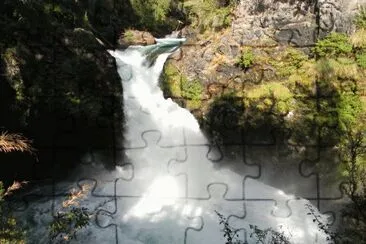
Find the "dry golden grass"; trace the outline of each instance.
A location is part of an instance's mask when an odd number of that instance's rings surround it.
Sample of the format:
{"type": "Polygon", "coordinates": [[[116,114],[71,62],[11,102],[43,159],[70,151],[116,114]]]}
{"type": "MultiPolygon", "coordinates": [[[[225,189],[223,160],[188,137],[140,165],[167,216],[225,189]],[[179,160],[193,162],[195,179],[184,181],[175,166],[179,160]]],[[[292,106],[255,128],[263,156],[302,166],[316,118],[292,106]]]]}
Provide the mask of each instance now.
{"type": "Polygon", "coordinates": [[[26,181],[14,181],[12,185],[7,188],[5,194],[4,192],[4,196],[8,196],[13,194],[16,191],[20,189],[25,185],[29,183],[26,181]]]}
{"type": "Polygon", "coordinates": [[[70,194],[68,199],[64,201],[63,202],[62,204],[64,208],[66,208],[72,206],[78,206],[81,199],[85,198],[86,195],[90,188],[91,187],[87,184],[83,184],[85,185],[82,185],[80,190],[77,190],[73,189],[70,194]]]}
{"type": "Polygon", "coordinates": [[[233,60],[232,60],[226,56],[225,55],[216,53],[211,61],[207,66],[206,68],[209,73],[211,72],[215,72],[219,66],[225,64],[232,65],[234,64],[233,60]]]}
{"type": "Polygon", "coordinates": [[[365,48],[366,46],[366,29],[362,29],[358,30],[353,34],[350,37],[350,41],[355,47],[360,48],[365,48]]]}
{"type": "Polygon", "coordinates": [[[33,153],[34,149],[31,145],[32,141],[19,134],[10,133],[6,132],[4,132],[0,134],[0,152],[4,152],[7,153],[16,151],[33,153]]]}

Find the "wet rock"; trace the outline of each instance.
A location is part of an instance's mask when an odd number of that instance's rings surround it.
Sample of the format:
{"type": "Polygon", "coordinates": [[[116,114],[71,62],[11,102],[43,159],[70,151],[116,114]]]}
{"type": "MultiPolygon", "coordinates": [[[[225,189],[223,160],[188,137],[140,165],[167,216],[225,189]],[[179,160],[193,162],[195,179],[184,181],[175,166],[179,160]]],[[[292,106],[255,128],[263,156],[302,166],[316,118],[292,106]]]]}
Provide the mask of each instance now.
{"type": "Polygon", "coordinates": [[[183,57],[183,53],[182,49],[178,49],[178,50],[174,52],[174,53],[169,56],[169,60],[170,59],[178,61],[182,59],[183,57]]]}

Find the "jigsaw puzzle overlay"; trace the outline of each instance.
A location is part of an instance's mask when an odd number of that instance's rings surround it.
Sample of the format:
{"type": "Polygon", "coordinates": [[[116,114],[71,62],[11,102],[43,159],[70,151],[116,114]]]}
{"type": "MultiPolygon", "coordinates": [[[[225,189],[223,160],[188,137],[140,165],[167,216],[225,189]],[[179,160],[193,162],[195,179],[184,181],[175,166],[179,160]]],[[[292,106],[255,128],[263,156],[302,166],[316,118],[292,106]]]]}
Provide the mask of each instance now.
{"type": "MultiPolygon", "coordinates": [[[[131,47],[124,51],[110,51],[116,60],[124,91],[125,131],[124,145],[116,141],[114,148],[99,146],[91,149],[83,158],[81,168],[67,179],[56,181],[41,182],[42,187],[36,188],[12,203],[12,207],[16,214],[32,224],[32,228],[29,232],[34,243],[46,243],[48,239],[46,226],[59,209],[72,189],[81,190],[87,185],[90,192],[80,201],[80,206],[87,207],[93,214],[90,225],[78,233],[73,243],[185,243],[189,244],[208,243],[225,243],[224,232],[218,221],[216,211],[228,217],[229,224],[239,230],[239,237],[243,242],[254,243],[254,239],[250,237],[249,225],[255,225],[263,229],[285,230],[292,243],[325,243],[326,237],[312,220],[307,205],[312,205],[327,215],[323,216],[324,220],[329,216],[332,224],[339,220],[337,210],[343,200],[343,194],[340,187],[341,183],[331,178],[332,170],[328,169],[320,174],[314,167],[314,162],[330,161],[332,156],[328,148],[314,145],[314,151],[304,155],[292,155],[277,145],[274,138],[265,141],[251,140],[238,128],[228,127],[228,131],[240,132],[241,138],[229,142],[223,146],[212,143],[201,131],[198,123],[190,112],[180,107],[170,99],[164,99],[158,83],[165,60],[177,47],[167,47],[163,42],[154,46],[142,47],[131,47]],[[146,55],[152,52],[160,54],[152,65],[147,64],[146,55]],[[117,167],[111,171],[105,170],[102,165],[105,160],[113,161],[117,167]]],[[[52,149],[55,157],[71,150],[60,146],[52,149]]],[[[62,130],[55,138],[67,136],[67,130],[62,130]]]]}

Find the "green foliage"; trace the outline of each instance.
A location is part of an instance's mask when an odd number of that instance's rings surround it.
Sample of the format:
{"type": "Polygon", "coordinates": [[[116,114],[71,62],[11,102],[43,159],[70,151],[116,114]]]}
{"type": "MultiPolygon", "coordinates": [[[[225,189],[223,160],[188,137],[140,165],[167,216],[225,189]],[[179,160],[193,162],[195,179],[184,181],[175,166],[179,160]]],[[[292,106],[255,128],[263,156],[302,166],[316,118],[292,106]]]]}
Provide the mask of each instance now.
{"type": "Polygon", "coordinates": [[[181,84],[182,90],[182,97],[183,97],[190,100],[194,100],[196,101],[201,100],[202,93],[203,89],[203,87],[201,83],[198,79],[191,80],[187,80],[183,79],[181,84]]]}
{"type": "Polygon", "coordinates": [[[246,107],[254,109],[258,111],[259,113],[268,112],[274,113],[278,115],[285,114],[290,111],[292,106],[293,100],[293,95],[291,91],[287,87],[280,83],[273,82],[269,83],[265,83],[253,89],[248,91],[245,97],[245,103],[246,107]]]}
{"type": "MultiPolygon", "coordinates": [[[[284,231],[280,232],[276,231],[271,228],[268,228],[263,230],[258,228],[258,226],[253,225],[249,225],[249,226],[252,231],[253,232],[249,235],[251,239],[253,236],[256,241],[256,243],[267,244],[290,244],[290,241],[288,236],[286,236],[284,231]]],[[[280,226],[280,229],[282,229],[282,226],[280,226]]]]}
{"type": "Polygon", "coordinates": [[[199,108],[201,104],[201,100],[203,92],[203,86],[198,79],[190,80],[176,68],[173,64],[167,63],[164,69],[161,80],[161,85],[164,92],[167,96],[174,98],[184,98],[186,101],[186,106],[190,109],[195,109],[199,108]]]}
{"type": "Polygon", "coordinates": [[[11,48],[7,48],[3,54],[2,57],[4,61],[5,64],[6,74],[8,78],[8,82],[10,83],[16,94],[16,101],[19,103],[24,102],[25,98],[26,98],[25,89],[25,85],[21,75],[20,69],[19,58],[17,54],[17,50],[15,46],[11,48]]]}
{"type": "MultiPolygon", "coordinates": [[[[285,235],[285,231],[279,232],[272,229],[274,228],[269,228],[262,230],[257,226],[249,224],[249,227],[251,231],[249,237],[258,244],[290,244],[289,237],[285,235]]],[[[219,224],[223,226],[224,237],[226,240],[225,244],[244,244],[244,242],[239,239],[239,235],[237,234],[241,229],[235,229],[229,225],[228,221],[229,220],[220,213],[215,211],[218,216],[219,220],[219,224]]],[[[279,227],[282,229],[282,226],[279,227]]]]}
{"type": "Polygon", "coordinates": [[[337,108],[340,129],[345,132],[348,129],[356,128],[354,127],[359,123],[358,119],[365,111],[365,107],[364,109],[363,104],[359,96],[351,93],[344,93],[340,95],[340,97],[337,108]]]}
{"type": "Polygon", "coordinates": [[[86,227],[90,224],[89,213],[88,209],[84,208],[77,208],[73,207],[70,211],[64,212],[58,212],[51,223],[49,227],[49,234],[52,240],[56,239],[60,241],[67,241],[75,238],[76,233],[81,229],[86,227]]]}
{"type": "Polygon", "coordinates": [[[352,46],[346,34],[333,32],[323,39],[318,41],[313,49],[314,54],[319,57],[328,57],[347,56],[351,54],[352,50],[352,46]]]}
{"type": "Polygon", "coordinates": [[[201,101],[203,89],[203,87],[201,83],[198,79],[190,80],[192,81],[185,79],[181,79],[181,87],[182,97],[186,99],[187,99],[186,104],[186,106],[190,109],[198,109],[201,105],[201,101]]]}
{"type": "Polygon", "coordinates": [[[5,190],[1,181],[0,182],[0,243],[3,244],[21,244],[25,243],[24,236],[25,236],[25,232],[21,230],[20,226],[17,223],[14,217],[12,216],[10,211],[6,207],[5,203],[3,199],[5,192],[5,190]]]}
{"type": "Polygon", "coordinates": [[[181,83],[185,83],[187,82],[187,78],[179,71],[177,67],[176,67],[172,64],[168,62],[167,62],[164,68],[161,79],[160,83],[163,91],[167,96],[175,98],[180,97],[182,96],[181,87],[181,83]]]}
{"type": "Polygon", "coordinates": [[[227,218],[223,216],[224,215],[220,213],[215,210],[215,212],[218,216],[220,225],[223,225],[224,237],[226,240],[225,244],[239,244],[244,243],[239,240],[238,241],[239,235],[237,234],[239,230],[235,230],[232,226],[229,225],[228,220],[227,218]]]}
{"type": "Polygon", "coordinates": [[[132,30],[126,30],[124,34],[123,38],[127,43],[135,41],[134,40],[134,35],[132,30]]]}
{"type": "Polygon", "coordinates": [[[356,56],[357,64],[362,68],[366,69],[366,53],[364,52],[365,53],[357,54],[356,56]]]}
{"type": "MultiPolygon", "coordinates": [[[[0,14],[3,19],[0,31],[0,69],[2,74],[1,97],[6,99],[0,108],[2,114],[8,114],[1,118],[2,128],[21,131],[27,131],[37,143],[48,143],[51,139],[54,130],[58,128],[61,122],[57,117],[74,117],[75,130],[79,133],[73,133],[71,141],[79,145],[83,145],[82,141],[98,143],[106,137],[102,136],[94,129],[97,125],[92,123],[85,123],[85,121],[102,116],[104,121],[116,118],[117,113],[106,113],[107,107],[103,103],[115,104],[120,111],[120,100],[117,95],[121,90],[118,74],[111,62],[113,58],[107,53],[106,48],[97,41],[98,31],[84,29],[89,27],[85,25],[89,18],[86,1],[26,1],[16,0],[12,1],[0,1],[0,14]],[[105,100],[105,94],[110,94],[109,98],[105,100]]],[[[4,167],[17,167],[15,163],[4,162],[0,166],[2,172],[4,167]]],[[[49,162],[41,161],[42,169],[48,171],[49,162]]],[[[63,160],[66,169],[66,162],[77,162],[72,160],[63,160]]],[[[13,157],[6,157],[5,161],[13,160],[13,157]]],[[[16,174],[10,174],[6,176],[10,178],[16,174]]],[[[39,158],[47,159],[40,154],[39,158]]],[[[15,169],[17,174],[21,169],[15,169]]],[[[40,153],[46,152],[40,149],[40,153]]]]}
{"type": "Polygon", "coordinates": [[[304,62],[302,66],[295,70],[288,78],[286,82],[289,88],[298,98],[301,97],[306,96],[313,93],[315,85],[315,82],[318,75],[316,64],[314,60],[308,60],[304,62]]]}
{"type": "Polygon", "coordinates": [[[255,58],[253,51],[251,48],[248,48],[243,50],[236,64],[241,68],[245,70],[249,68],[254,64],[255,58]]]}
{"type": "Polygon", "coordinates": [[[229,6],[219,6],[218,1],[214,0],[189,0],[184,3],[184,7],[188,13],[188,16],[191,21],[193,26],[197,28],[202,32],[206,30],[218,30],[230,26],[231,22],[231,12],[233,4],[233,0],[229,6]]]}
{"type": "Polygon", "coordinates": [[[269,62],[276,70],[276,75],[280,77],[287,77],[291,75],[301,68],[304,63],[308,60],[308,56],[304,53],[301,51],[291,47],[288,47],[278,55],[274,59],[269,62]]]}
{"type": "Polygon", "coordinates": [[[140,23],[150,28],[154,28],[159,25],[163,24],[167,17],[167,15],[169,11],[171,3],[171,0],[130,0],[133,9],[139,18],[140,23]]]}
{"type": "Polygon", "coordinates": [[[354,22],[357,28],[362,29],[360,28],[366,29],[366,6],[360,6],[359,10],[357,14],[355,16],[354,22]]]}

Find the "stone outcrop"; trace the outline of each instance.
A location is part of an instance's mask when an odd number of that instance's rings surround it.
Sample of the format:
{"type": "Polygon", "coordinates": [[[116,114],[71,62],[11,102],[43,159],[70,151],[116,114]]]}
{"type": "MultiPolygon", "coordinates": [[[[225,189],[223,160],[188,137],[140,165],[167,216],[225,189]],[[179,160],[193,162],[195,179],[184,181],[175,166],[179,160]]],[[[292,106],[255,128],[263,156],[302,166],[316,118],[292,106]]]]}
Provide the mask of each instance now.
{"type": "Polygon", "coordinates": [[[122,47],[127,47],[131,45],[150,45],[155,44],[155,40],[154,36],[150,33],[145,31],[133,30],[128,30],[122,34],[118,41],[118,44],[122,47]]]}
{"type": "Polygon", "coordinates": [[[179,34],[187,38],[187,43],[182,48],[181,53],[174,55],[170,61],[176,65],[189,78],[197,78],[204,83],[222,82],[224,80],[228,80],[242,78],[243,74],[241,69],[233,67],[229,69],[226,67],[234,64],[236,59],[240,53],[240,49],[244,46],[262,47],[275,46],[285,44],[289,44],[307,51],[315,44],[316,40],[323,37],[332,31],[343,32],[353,32],[352,18],[359,5],[366,4],[366,0],[352,0],[352,1],[340,0],[242,0],[233,11],[233,18],[231,26],[224,31],[212,33],[210,36],[199,35],[194,29],[188,27],[182,30],[179,34]]]}
{"type": "Polygon", "coordinates": [[[232,24],[233,37],[240,45],[249,44],[266,36],[268,36],[282,43],[290,43],[299,47],[305,47],[313,44],[318,37],[322,37],[331,31],[346,32],[351,31],[352,27],[352,23],[351,18],[358,5],[366,3],[366,0],[355,0],[351,1],[335,0],[300,0],[296,1],[292,0],[258,0],[254,1],[246,0],[242,0],[234,12],[235,19],[232,24]]]}
{"type": "Polygon", "coordinates": [[[275,70],[265,62],[255,66],[245,72],[239,67],[235,65],[244,47],[252,47],[255,57],[265,57],[274,60],[284,51],[286,45],[290,45],[309,53],[318,39],[333,31],[351,33],[354,29],[352,19],[360,4],[366,4],[366,0],[354,0],[350,1],[344,0],[241,0],[232,13],[232,22],[230,27],[220,31],[213,31],[209,33],[201,34],[193,28],[187,27],[176,35],[187,38],[187,42],[182,47],[180,51],[173,55],[168,61],[167,65],[173,65],[189,80],[199,80],[206,88],[202,98],[208,100],[215,96],[222,94],[225,89],[230,89],[234,87],[243,87],[247,81],[252,84],[258,84],[262,81],[270,81],[274,79],[275,70]]]}

